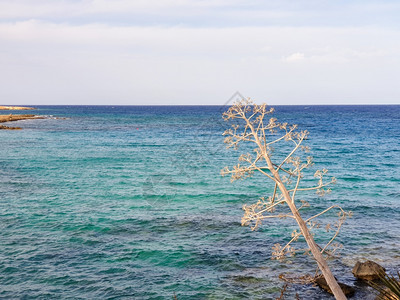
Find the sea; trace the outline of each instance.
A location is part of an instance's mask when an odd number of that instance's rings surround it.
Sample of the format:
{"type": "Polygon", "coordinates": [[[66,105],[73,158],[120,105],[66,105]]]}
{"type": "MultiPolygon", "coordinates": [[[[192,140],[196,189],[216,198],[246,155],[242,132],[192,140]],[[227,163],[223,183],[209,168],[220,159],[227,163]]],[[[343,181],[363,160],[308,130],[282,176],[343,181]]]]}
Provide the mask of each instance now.
{"type": "MultiPolygon", "coordinates": [[[[276,299],[283,294],[285,299],[334,299],[330,295],[311,284],[300,284],[298,278],[316,272],[316,264],[310,256],[301,252],[282,261],[271,259],[272,247],[289,241],[296,224],[290,219],[265,220],[256,232],[241,224],[243,205],[256,203],[260,197],[267,197],[273,193],[274,184],[262,174],[234,182],[220,175],[221,168],[237,165],[239,156],[249,148],[226,149],[222,134],[229,126],[221,117],[229,106],[36,106],[35,114],[48,116],[44,119],[13,122],[7,126],[21,126],[21,131],[0,130],[0,299],[276,299]],[[285,286],[284,276],[295,281],[285,286]]],[[[354,299],[374,299],[373,290],[353,277],[351,270],[357,261],[372,260],[384,266],[391,275],[400,269],[400,106],[350,106],[275,106],[275,117],[280,121],[298,125],[299,129],[309,131],[309,137],[304,144],[310,147],[315,164],[305,175],[306,183],[312,182],[315,169],[326,168],[337,180],[330,193],[322,197],[314,192],[299,192],[297,197],[311,204],[301,212],[305,218],[333,205],[340,205],[344,210],[353,212],[352,218],[347,219],[336,241],[343,246],[328,263],[339,281],[356,288],[354,299]]],[[[315,233],[316,242],[326,242],[327,233],[319,228],[315,233]]],[[[273,149],[279,162],[279,152],[288,148],[273,149]]],[[[322,220],[335,221],[334,213],[322,220]]],[[[305,246],[299,238],[297,249],[305,246]]],[[[24,111],[12,111],[16,114],[28,113],[24,111]]]]}

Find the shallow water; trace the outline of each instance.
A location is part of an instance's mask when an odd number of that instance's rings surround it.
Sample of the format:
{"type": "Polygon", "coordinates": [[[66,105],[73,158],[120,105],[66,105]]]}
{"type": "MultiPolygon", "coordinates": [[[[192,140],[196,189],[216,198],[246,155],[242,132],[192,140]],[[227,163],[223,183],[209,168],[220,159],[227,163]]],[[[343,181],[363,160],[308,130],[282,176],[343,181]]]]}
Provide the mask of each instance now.
{"type": "MultiPolygon", "coordinates": [[[[231,184],[229,178],[220,176],[220,168],[237,163],[238,153],[225,149],[221,134],[226,126],[220,116],[225,107],[172,107],[40,106],[36,114],[68,118],[18,121],[14,125],[24,127],[22,131],[0,131],[0,298],[47,298],[100,299],[108,298],[171,299],[175,293],[179,299],[274,299],[279,296],[283,283],[277,276],[283,272],[294,274],[312,273],[316,267],[307,256],[300,255],[285,262],[270,260],[272,244],[287,240],[293,227],[289,223],[269,222],[256,232],[240,225],[243,204],[253,202],[272,191],[272,185],[260,176],[231,184]]],[[[321,199],[312,193],[304,196],[319,210],[337,202],[355,214],[346,223],[338,239],[344,246],[339,259],[329,262],[340,281],[360,287],[354,299],[373,299],[370,290],[353,279],[351,269],[357,259],[373,259],[392,271],[400,268],[400,106],[278,106],[275,111],[278,119],[297,124],[310,132],[309,144],[317,167],[326,167],[338,181],[332,193],[321,199]]],[[[313,286],[291,285],[288,290],[288,300],[297,292],[304,299],[330,299],[328,295],[313,286]]]]}

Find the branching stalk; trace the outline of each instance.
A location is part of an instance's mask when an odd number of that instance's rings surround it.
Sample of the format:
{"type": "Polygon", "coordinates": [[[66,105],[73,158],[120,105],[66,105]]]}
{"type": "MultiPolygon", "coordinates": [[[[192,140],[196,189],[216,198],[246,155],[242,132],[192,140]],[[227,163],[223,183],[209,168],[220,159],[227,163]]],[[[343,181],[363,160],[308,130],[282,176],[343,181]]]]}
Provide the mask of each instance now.
{"type": "Polygon", "coordinates": [[[301,205],[297,208],[295,201],[299,193],[316,191],[320,197],[331,190],[324,190],[328,186],[335,183],[334,177],[329,183],[324,181],[327,170],[316,171],[314,177],[318,179],[318,185],[305,187],[301,186],[303,171],[313,165],[311,156],[302,162],[301,152],[308,151],[308,147],[302,145],[303,141],[307,139],[308,131],[298,131],[296,125],[290,126],[286,123],[279,123],[276,118],[265,119],[275,111],[264,104],[258,105],[248,100],[237,102],[222,115],[226,121],[236,121],[230,130],[225,131],[225,142],[228,148],[238,149],[240,144],[249,142],[257,144],[255,159],[249,154],[241,155],[239,160],[247,164],[247,166],[236,165],[231,170],[227,167],[221,171],[222,175],[231,175],[231,181],[251,177],[254,172],[258,172],[274,182],[274,191],[268,202],[263,199],[254,204],[242,206],[245,212],[242,221],[242,225],[250,225],[252,230],[256,230],[261,225],[263,220],[274,218],[291,218],[295,220],[300,231],[294,231],[288,243],[283,247],[276,243],[273,248],[273,258],[281,259],[288,255],[293,256],[299,251],[292,247],[292,243],[298,241],[299,237],[303,236],[310,252],[311,252],[319,268],[336,298],[342,300],[346,298],[333,275],[323,255],[329,255],[328,248],[332,247],[345,220],[351,213],[345,211],[337,204],[306,218],[301,217],[299,210],[309,206],[308,202],[301,200],[301,205]],[[312,231],[320,228],[320,223],[313,221],[335,208],[339,210],[339,221],[333,225],[327,224],[326,231],[335,228],[335,232],[324,247],[319,246],[314,239],[312,231]],[[282,153],[283,160],[278,163],[272,161],[272,151],[270,151],[270,144],[279,149],[279,144],[288,142],[294,144],[293,148],[286,155],[282,153]],[[284,163],[292,166],[288,169],[284,168],[284,163]],[[276,212],[274,211],[287,208],[285,212],[276,212]]]}

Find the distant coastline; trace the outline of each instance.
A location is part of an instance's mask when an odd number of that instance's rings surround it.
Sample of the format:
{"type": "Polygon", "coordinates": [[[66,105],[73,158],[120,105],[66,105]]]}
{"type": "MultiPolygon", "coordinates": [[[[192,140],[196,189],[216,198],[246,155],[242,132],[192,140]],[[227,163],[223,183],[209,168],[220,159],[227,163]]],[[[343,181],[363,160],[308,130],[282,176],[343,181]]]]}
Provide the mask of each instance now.
{"type": "Polygon", "coordinates": [[[0,106],[0,110],[33,110],[36,108],[31,107],[15,106],[0,106]]]}

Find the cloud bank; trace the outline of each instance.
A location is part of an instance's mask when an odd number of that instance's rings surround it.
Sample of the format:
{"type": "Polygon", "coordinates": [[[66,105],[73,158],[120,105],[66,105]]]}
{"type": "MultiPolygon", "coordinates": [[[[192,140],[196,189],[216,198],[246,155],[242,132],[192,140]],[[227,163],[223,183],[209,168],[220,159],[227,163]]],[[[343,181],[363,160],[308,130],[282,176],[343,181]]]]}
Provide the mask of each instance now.
{"type": "Polygon", "coordinates": [[[222,104],[237,90],[253,98],[275,104],[400,104],[400,92],[396,85],[400,72],[400,39],[397,21],[390,16],[400,7],[394,2],[350,1],[324,7],[321,2],[307,1],[292,2],[254,1],[185,1],[181,0],[151,1],[43,1],[0,1],[0,103],[12,104],[222,104]],[[364,12],[370,19],[358,18],[358,10],[364,12]],[[353,11],[354,15],[346,21],[346,16],[353,11]],[[344,13],[339,7],[349,9],[344,13]]]}

